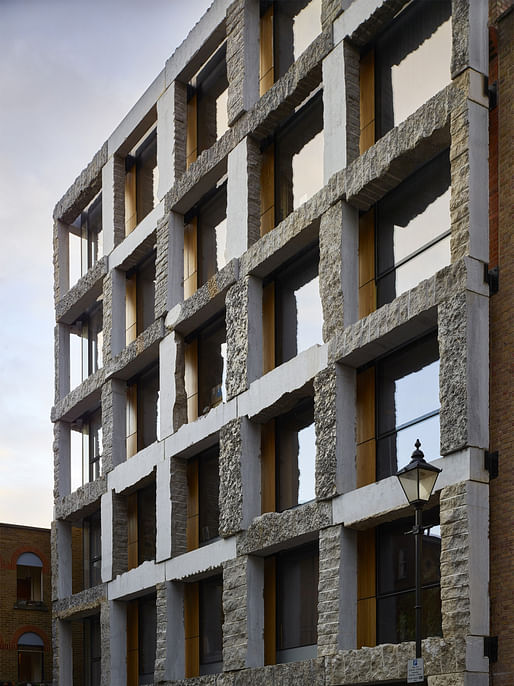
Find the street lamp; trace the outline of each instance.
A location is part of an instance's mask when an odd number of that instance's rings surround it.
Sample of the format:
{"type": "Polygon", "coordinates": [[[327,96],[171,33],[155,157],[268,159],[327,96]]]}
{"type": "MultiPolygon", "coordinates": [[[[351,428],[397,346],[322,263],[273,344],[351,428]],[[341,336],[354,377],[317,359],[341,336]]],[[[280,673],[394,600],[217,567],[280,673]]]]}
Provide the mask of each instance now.
{"type": "Polygon", "coordinates": [[[418,438],[415,444],[415,450],[412,454],[410,463],[405,467],[399,470],[396,475],[409,503],[415,507],[415,524],[412,532],[415,536],[415,586],[416,602],[415,607],[416,641],[416,659],[421,658],[422,611],[421,592],[421,564],[423,527],[422,526],[422,509],[425,503],[429,501],[438,476],[442,470],[424,461],[424,454],[420,449],[421,444],[418,438]]]}

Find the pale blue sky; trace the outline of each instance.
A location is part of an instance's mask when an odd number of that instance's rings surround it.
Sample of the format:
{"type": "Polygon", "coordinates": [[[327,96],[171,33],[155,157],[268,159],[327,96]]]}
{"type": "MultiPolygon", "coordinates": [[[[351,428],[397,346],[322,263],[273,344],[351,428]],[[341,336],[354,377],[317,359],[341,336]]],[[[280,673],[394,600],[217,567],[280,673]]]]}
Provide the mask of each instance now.
{"type": "Polygon", "coordinates": [[[164,65],[167,59],[212,2],[209,0],[23,0],[0,0],[0,41],[3,61],[0,70],[0,232],[2,240],[0,255],[0,309],[2,315],[0,367],[0,521],[49,527],[52,516],[53,461],[50,410],[53,400],[53,331],[52,212],[55,204],[164,65]]]}

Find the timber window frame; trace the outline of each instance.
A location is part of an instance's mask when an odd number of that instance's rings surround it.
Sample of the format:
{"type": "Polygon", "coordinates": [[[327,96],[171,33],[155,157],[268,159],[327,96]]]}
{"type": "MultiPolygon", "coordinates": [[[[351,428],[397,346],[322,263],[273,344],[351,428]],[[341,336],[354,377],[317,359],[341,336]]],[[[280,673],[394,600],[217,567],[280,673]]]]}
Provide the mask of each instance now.
{"type": "Polygon", "coordinates": [[[134,267],[126,272],[125,324],[126,333],[125,338],[127,346],[134,341],[138,335],[148,328],[155,320],[155,308],[156,252],[155,249],[134,267]]]}
{"type": "Polygon", "coordinates": [[[158,204],[157,191],[158,178],[157,155],[157,131],[155,123],[144,137],[134,147],[125,159],[125,235],[128,236],[136,227],[154,208],[158,204]]]}
{"type": "Polygon", "coordinates": [[[225,176],[184,216],[184,299],[188,298],[225,266],[226,239],[227,197],[227,184],[225,176]]]}
{"type": "Polygon", "coordinates": [[[310,659],[317,656],[318,583],[319,575],[319,545],[317,540],[301,546],[283,551],[264,559],[264,661],[266,665],[310,659]]]}
{"type": "Polygon", "coordinates": [[[322,90],[318,89],[276,130],[272,136],[263,141],[261,148],[261,182],[260,203],[261,221],[260,232],[262,236],[270,231],[323,187],[323,107],[322,90]]]}
{"type": "Polygon", "coordinates": [[[451,26],[451,0],[444,0],[429,3],[416,0],[406,3],[389,24],[362,50],[360,64],[360,154],[364,152],[386,133],[403,121],[420,106],[451,82],[450,66],[452,45],[451,26]],[[420,62],[432,65],[431,78],[415,79],[420,62]],[[415,89],[424,89],[419,94],[415,89]],[[417,51],[421,48],[423,54],[417,51]]]}
{"type": "Polygon", "coordinates": [[[128,382],[126,392],[126,455],[127,459],[158,440],[160,434],[159,417],[159,398],[160,394],[159,363],[158,361],[149,366],[128,382]]]}
{"type": "Polygon", "coordinates": [[[223,602],[223,574],[217,574],[195,582],[188,582],[184,584],[184,623],[185,645],[185,677],[188,678],[202,675],[220,673],[223,669],[223,625],[224,621],[223,602]]]}
{"type": "Polygon", "coordinates": [[[225,40],[198,71],[187,85],[187,120],[186,143],[186,170],[198,158],[203,151],[211,147],[223,134],[228,128],[227,100],[228,96],[228,83],[226,59],[227,44],[225,40]]]}

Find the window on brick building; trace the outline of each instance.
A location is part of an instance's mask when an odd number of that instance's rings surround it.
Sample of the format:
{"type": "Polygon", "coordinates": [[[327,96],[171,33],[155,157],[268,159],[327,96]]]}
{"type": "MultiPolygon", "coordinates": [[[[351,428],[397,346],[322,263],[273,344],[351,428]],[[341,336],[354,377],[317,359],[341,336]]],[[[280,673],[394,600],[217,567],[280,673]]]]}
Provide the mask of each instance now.
{"type": "Polygon", "coordinates": [[[293,211],[313,196],[323,185],[323,110],[322,93],[318,92],[298,108],[296,112],[277,130],[271,140],[266,142],[262,152],[261,167],[261,236],[270,231],[293,211]]]}
{"type": "Polygon", "coordinates": [[[159,436],[159,364],[154,364],[129,382],[127,386],[126,407],[126,429],[127,433],[126,446],[127,458],[131,457],[139,451],[155,442],[159,436]]]}
{"type": "Polygon", "coordinates": [[[261,96],[280,78],[299,57],[321,31],[321,0],[290,0],[286,2],[279,0],[261,0],[260,7],[260,67],[259,71],[260,91],[261,96]]]}
{"type": "Polygon", "coordinates": [[[211,58],[207,61],[190,81],[187,88],[187,129],[186,152],[186,167],[196,160],[201,153],[213,145],[223,134],[228,128],[228,115],[227,111],[228,85],[226,61],[226,43],[223,43],[211,58]]]}
{"type": "Polygon", "coordinates": [[[214,318],[197,332],[186,339],[185,358],[185,385],[187,400],[187,416],[189,422],[193,421],[199,416],[206,413],[225,399],[226,353],[226,339],[225,314],[223,313],[214,318]]]}
{"type": "Polygon", "coordinates": [[[432,2],[416,0],[407,3],[378,37],[362,53],[360,75],[361,103],[360,117],[361,131],[361,154],[388,131],[399,124],[429,99],[448,84],[451,79],[450,68],[452,44],[451,25],[451,0],[439,0],[432,2]],[[430,63],[430,70],[424,67],[430,63]]]}
{"type": "Polygon", "coordinates": [[[138,143],[127,156],[125,162],[125,234],[128,235],[153,209],[157,204],[158,173],[157,160],[157,132],[155,125],[142,142],[138,143]]]}
{"type": "Polygon", "coordinates": [[[308,249],[289,263],[280,268],[263,287],[263,371],[265,372],[291,359],[301,352],[312,346],[323,342],[322,333],[323,318],[319,288],[318,268],[319,264],[319,248],[315,246],[308,249]]]}
{"type": "Polygon", "coordinates": [[[226,218],[227,198],[226,181],[222,181],[210,192],[189,212],[185,215],[184,246],[184,298],[189,297],[221,269],[225,266],[226,234],[226,218]]]}
{"type": "Polygon", "coordinates": [[[187,507],[187,546],[188,550],[194,549],[211,541],[219,535],[219,444],[188,460],[187,467],[188,496],[187,507]]]}
{"type": "Polygon", "coordinates": [[[18,663],[18,680],[23,683],[38,682],[42,682],[44,677],[44,668],[43,659],[44,643],[40,636],[33,632],[26,632],[20,636],[17,643],[18,663]]]}
{"type": "Polygon", "coordinates": [[[35,553],[29,552],[25,552],[18,557],[16,569],[17,571],[17,602],[26,604],[35,603],[40,603],[43,599],[42,572],[43,565],[41,560],[35,553]]]}
{"type": "Polygon", "coordinates": [[[156,277],[155,266],[155,250],[133,268],[126,272],[126,345],[131,342],[155,321],[155,281],[156,277]]]}
{"type": "Polygon", "coordinates": [[[265,664],[283,663],[309,659],[317,656],[318,585],[319,569],[319,544],[315,542],[294,549],[285,551],[265,559],[264,572],[264,586],[265,664]]]}
{"type": "Polygon", "coordinates": [[[359,257],[359,315],[365,316],[378,307],[389,302],[402,293],[414,287],[423,280],[450,263],[450,166],[447,150],[420,168],[360,218],[359,257]]]}

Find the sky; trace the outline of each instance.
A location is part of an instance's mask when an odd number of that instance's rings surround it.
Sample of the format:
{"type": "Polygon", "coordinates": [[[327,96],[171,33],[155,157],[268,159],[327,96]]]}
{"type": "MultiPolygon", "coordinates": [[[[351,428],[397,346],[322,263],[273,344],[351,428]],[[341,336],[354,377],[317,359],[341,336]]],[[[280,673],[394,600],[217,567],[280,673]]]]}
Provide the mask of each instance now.
{"type": "Polygon", "coordinates": [[[0,307],[2,313],[0,365],[0,522],[49,527],[52,517],[53,465],[51,411],[54,388],[53,334],[54,322],[52,256],[52,212],[56,203],[160,71],[167,60],[212,2],[207,0],[0,0],[0,42],[2,49],[0,76],[0,307]]]}

